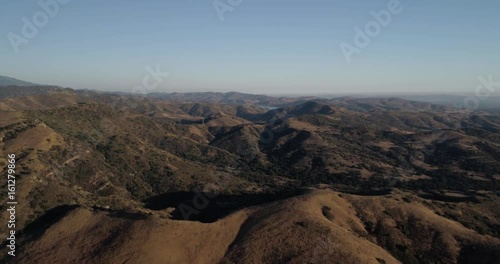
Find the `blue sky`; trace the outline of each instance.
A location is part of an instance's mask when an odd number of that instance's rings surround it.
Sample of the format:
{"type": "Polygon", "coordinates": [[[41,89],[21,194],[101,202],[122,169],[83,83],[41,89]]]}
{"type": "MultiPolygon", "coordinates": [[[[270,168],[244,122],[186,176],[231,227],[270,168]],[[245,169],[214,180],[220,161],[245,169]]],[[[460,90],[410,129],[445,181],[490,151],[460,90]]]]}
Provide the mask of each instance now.
{"type": "MultiPolygon", "coordinates": [[[[478,77],[493,74],[493,79],[500,81],[500,2],[492,0],[475,1],[455,0],[400,0],[402,12],[391,15],[391,22],[370,40],[370,44],[351,56],[352,61],[348,63],[339,45],[343,42],[354,46],[355,26],[364,30],[366,24],[374,20],[371,11],[387,10],[390,0],[244,0],[231,11],[225,12],[223,22],[219,17],[212,0],[154,0],[149,1],[113,0],[73,0],[61,6],[59,12],[31,38],[18,46],[19,52],[15,53],[9,37],[10,32],[22,37],[23,17],[32,20],[34,14],[43,10],[37,1],[29,0],[15,1],[2,1],[0,9],[0,74],[34,82],[72,87],[130,92],[148,73],[145,67],[160,65],[161,70],[170,74],[155,91],[163,92],[228,91],[275,94],[294,93],[304,94],[325,93],[376,93],[380,92],[433,93],[473,92],[478,83],[478,77]]],[[[229,0],[217,0],[227,4],[229,0]]]]}

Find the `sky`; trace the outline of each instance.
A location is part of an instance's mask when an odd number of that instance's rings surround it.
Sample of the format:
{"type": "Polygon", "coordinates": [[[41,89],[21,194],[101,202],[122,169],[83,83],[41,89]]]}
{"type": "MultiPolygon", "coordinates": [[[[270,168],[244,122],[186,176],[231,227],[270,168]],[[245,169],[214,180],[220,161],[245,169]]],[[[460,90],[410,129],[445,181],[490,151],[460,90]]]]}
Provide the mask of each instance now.
{"type": "Polygon", "coordinates": [[[471,1],[467,0],[247,0],[148,0],[141,1],[121,0],[3,0],[0,4],[0,74],[36,83],[57,85],[79,89],[131,92],[141,87],[149,92],[235,91],[264,94],[406,93],[442,93],[473,92],[479,84],[478,78],[492,76],[494,81],[500,82],[500,0],[471,1]]]}

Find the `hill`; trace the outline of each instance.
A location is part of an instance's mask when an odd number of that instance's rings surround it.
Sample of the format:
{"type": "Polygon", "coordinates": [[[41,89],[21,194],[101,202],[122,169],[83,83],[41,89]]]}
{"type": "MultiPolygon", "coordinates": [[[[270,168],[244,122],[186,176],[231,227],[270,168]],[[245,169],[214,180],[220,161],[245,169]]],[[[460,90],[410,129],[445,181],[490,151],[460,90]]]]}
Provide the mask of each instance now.
{"type": "MultiPolygon", "coordinates": [[[[16,153],[18,169],[18,226],[23,234],[20,244],[26,248],[25,263],[34,257],[93,262],[123,262],[125,257],[148,264],[148,260],[125,252],[138,245],[126,237],[137,237],[142,229],[151,234],[175,234],[189,238],[194,232],[202,237],[192,247],[176,255],[172,252],[182,244],[171,242],[164,252],[181,261],[202,262],[203,256],[194,257],[190,250],[207,252],[206,262],[234,263],[241,259],[247,263],[301,262],[310,257],[309,250],[317,244],[316,237],[321,237],[330,251],[321,253],[318,260],[336,256],[359,262],[401,262],[405,263],[434,262],[454,263],[485,258],[487,262],[496,256],[499,233],[498,197],[500,174],[500,117],[497,113],[451,110],[438,106],[399,99],[353,99],[294,101],[272,110],[250,103],[241,104],[201,100],[197,101],[75,91],[55,87],[38,94],[0,99],[0,164],[5,174],[6,153],[16,153]],[[60,251],[44,253],[58,235],[68,237],[86,253],[78,255],[64,246],[60,251]],[[117,253],[116,258],[95,249],[100,247],[117,253]],[[185,208],[199,208],[191,213],[186,213],[185,208]],[[305,192],[325,188],[331,191],[305,192]],[[89,232],[99,225],[101,231],[89,232]],[[475,255],[474,248],[484,253],[475,255]],[[211,241],[220,236],[221,242],[211,241]]],[[[162,239],[158,236],[145,244],[142,255],[155,261],[151,252],[162,239]]],[[[9,216],[4,206],[0,217],[3,222],[9,216]]],[[[5,236],[6,228],[0,225],[0,232],[5,236]]]]}
{"type": "Polygon", "coordinates": [[[314,97],[298,97],[294,98],[284,97],[275,97],[264,95],[257,95],[234,92],[223,93],[217,92],[200,92],[198,93],[154,93],[148,94],[148,97],[155,98],[159,98],[169,100],[175,100],[185,102],[211,102],[227,104],[234,104],[241,105],[248,104],[264,106],[282,106],[297,102],[303,102],[316,98],[314,97]]]}
{"type": "Polygon", "coordinates": [[[0,86],[33,86],[38,85],[33,83],[24,81],[9,77],[0,75],[0,86]]]}
{"type": "Polygon", "coordinates": [[[8,98],[12,98],[27,97],[37,95],[49,95],[52,93],[60,92],[73,93],[72,89],[64,89],[60,87],[54,86],[24,86],[11,85],[7,86],[0,86],[0,99],[8,98]]]}
{"type": "Polygon", "coordinates": [[[81,207],[66,208],[56,217],[29,227],[36,236],[25,237],[23,241],[23,253],[16,263],[30,263],[34,259],[43,263],[79,263],[83,262],[98,263],[318,263],[369,263],[432,263],[438,260],[443,263],[492,263],[500,258],[500,239],[479,234],[454,221],[439,215],[427,206],[425,200],[403,193],[380,197],[347,195],[327,190],[311,190],[299,196],[238,211],[214,222],[206,224],[195,222],[169,220],[161,217],[155,212],[125,214],[111,211],[81,207]],[[398,202],[403,197],[412,201],[398,202]]]}

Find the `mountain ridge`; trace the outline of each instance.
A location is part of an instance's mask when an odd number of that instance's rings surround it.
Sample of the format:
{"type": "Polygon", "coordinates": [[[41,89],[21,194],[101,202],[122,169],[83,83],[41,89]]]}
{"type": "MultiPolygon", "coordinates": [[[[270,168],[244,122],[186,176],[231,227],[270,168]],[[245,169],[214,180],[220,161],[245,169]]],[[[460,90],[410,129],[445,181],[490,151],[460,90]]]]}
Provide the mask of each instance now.
{"type": "Polygon", "coordinates": [[[41,84],[37,84],[25,81],[10,77],[0,75],[0,86],[12,86],[10,85],[19,86],[38,86],[41,84]]]}

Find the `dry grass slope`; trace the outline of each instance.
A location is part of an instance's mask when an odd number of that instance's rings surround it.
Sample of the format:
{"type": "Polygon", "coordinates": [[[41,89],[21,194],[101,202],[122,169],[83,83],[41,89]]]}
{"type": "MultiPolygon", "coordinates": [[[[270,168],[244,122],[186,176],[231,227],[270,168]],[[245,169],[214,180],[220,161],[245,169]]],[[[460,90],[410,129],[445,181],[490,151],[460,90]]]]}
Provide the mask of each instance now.
{"type": "Polygon", "coordinates": [[[499,257],[500,239],[481,235],[458,223],[437,215],[418,201],[402,205],[392,197],[366,197],[341,194],[328,190],[312,190],[303,195],[239,211],[210,224],[162,219],[153,212],[144,216],[129,215],[79,208],[70,211],[67,215],[47,229],[41,237],[25,245],[18,263],[32,263],[36,259],[38,263],[250,263],[435,263],[456,263],[481,253],[484,263],[493,263],[495,257],[499,257]],[[471,247],[482,248],[479,252],[470,251],[471,247]],[[429,243],[422,243],[424,239],[430,239],[429,243]]]}

